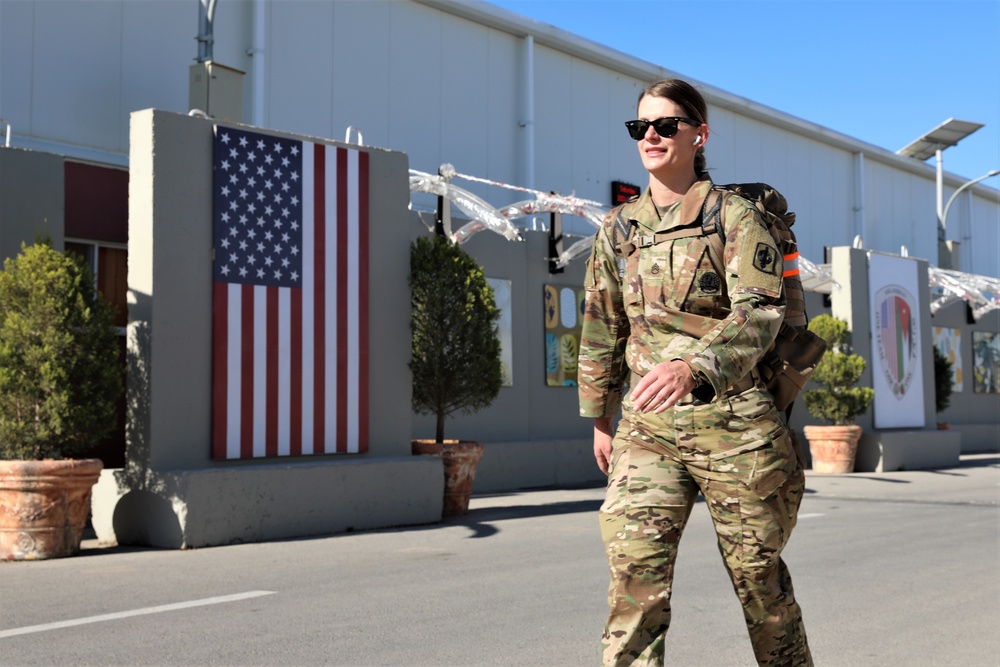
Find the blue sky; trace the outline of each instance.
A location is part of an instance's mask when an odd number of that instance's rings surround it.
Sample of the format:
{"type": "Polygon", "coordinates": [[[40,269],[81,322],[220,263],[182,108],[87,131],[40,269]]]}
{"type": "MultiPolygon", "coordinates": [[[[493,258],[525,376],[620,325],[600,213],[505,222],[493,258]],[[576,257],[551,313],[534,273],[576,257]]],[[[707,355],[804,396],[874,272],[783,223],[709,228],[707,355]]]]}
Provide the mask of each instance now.
{"type": "MultiPolygon", "coordinates": [[[[493,4],[554,26],[705,83],[894,152],[950,118],[985,123],[983,128],[942,153],[944,169],[970,180],[1000,167],[1000,0],[488,0],[493,4]]],[[[1000,175],[982,183],[1000,189],[1000,175]]]]}

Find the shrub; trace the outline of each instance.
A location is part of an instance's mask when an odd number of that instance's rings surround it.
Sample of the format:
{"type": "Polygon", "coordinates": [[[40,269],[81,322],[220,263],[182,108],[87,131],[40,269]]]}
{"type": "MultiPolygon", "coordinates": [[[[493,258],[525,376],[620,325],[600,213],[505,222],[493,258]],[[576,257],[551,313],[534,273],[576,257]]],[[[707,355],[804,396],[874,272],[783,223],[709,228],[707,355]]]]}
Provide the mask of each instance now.
{"type": "Polygon", "coordinates": [[[808,328],[826,341],[828,346],[827,352],[812,375],[811,380],[823,388],[808,390],[803,394],[807,410],[816,418],[835,425],[854,424],[855,417],[867,411],[874,397],[874,390],[868,387],[854,387],[867,366],[861,355],[852,354],[846,341],[849,335],[847,323],[824,313],[813,319],[808,328]]]}
{"type": "Polygon", "coordinates": [[[0,275],[0,457],[7,459],[67,458],[94,445],[116,426],[116,402],[122,390],[112,307],[97,293],[92,272],[78,259],[54,250],[48,242],[22,247],[21,255],[7,260],[0,275]]]}

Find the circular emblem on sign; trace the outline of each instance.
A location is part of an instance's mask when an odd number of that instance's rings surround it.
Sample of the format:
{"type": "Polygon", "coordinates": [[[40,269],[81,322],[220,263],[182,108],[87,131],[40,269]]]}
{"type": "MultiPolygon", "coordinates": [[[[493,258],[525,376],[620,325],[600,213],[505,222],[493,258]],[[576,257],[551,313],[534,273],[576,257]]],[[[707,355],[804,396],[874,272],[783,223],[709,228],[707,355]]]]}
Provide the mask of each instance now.
{"type": "Polygon", "coordinates": [[[713,272],[704,272],[699,279],[699,289],[705,293],[714,293],[719,290],[721,283],[719,276],[713,272]]]}
{"type": "Polygon", "coordinates": [[[874,300],[874,331],[881,370],[893,393],[897,398],[901,398],[906,394],[919,361],[917,357],[919,333],[916,329],[915,309],[916,299],[904,288],[897,285],[889,285],[876,292],[874,300]]]}

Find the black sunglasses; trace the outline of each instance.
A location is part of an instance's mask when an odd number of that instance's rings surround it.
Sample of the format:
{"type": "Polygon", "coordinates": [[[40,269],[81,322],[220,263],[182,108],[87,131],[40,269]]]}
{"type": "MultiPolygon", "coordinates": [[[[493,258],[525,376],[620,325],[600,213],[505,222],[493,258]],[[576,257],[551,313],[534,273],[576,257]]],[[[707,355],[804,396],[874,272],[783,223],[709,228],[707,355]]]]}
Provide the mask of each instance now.
{"type": "Polygon", "coordinates": [[[699,128],[702,123],[694,119],[683,117],[663,117],[652,121],[638,120],[626,121],[625,124],[632,139],[637,141],[642,139],[645,135],[649,127],[652,126],[658,135],[664,138],[668,138],[674,136],[677,132],[679,122],[683,122],[699,128]]]}

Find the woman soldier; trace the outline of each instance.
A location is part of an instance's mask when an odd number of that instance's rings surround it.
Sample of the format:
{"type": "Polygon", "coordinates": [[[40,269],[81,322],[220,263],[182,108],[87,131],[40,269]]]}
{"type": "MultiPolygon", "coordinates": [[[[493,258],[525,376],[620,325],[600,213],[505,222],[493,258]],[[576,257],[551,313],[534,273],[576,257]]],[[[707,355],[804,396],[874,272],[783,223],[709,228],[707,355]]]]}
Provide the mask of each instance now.
{"type": "Polygon", "coordinates": [[[786,306],[781,286],[782,256],[753,204],[728,193],[723,199],[724,267],[713,263],[706,238],[700,234],[702,206],[711,188],[703,151],[709,135],[705,99],[688,83],[674,79],[657,81],[643,90],[638,100],[638,119],[625,123],[650,178],[646,191],[611,212],[596,236],[586,275],[586,305],[579,365],[581,415],[594,418],[594,451],[599,467],[610,476],[599,518],[610,566],[609,615],[603,638],[604,665],[662,665],[665,635],[670,622],[670,593],[678,543],[698,493],[703,493],[718,536],[718,545],[740,601],[759,665],[812,665],[801,616],[788,571],[780,556],[794,526],[805,481],[785,425],[755,367],[779,331],[786,306]],[[622,417],[613,435],[611,422],[621,406],[622,417]],[[623,386],[632,387],[622,401],[623,386]]]}

